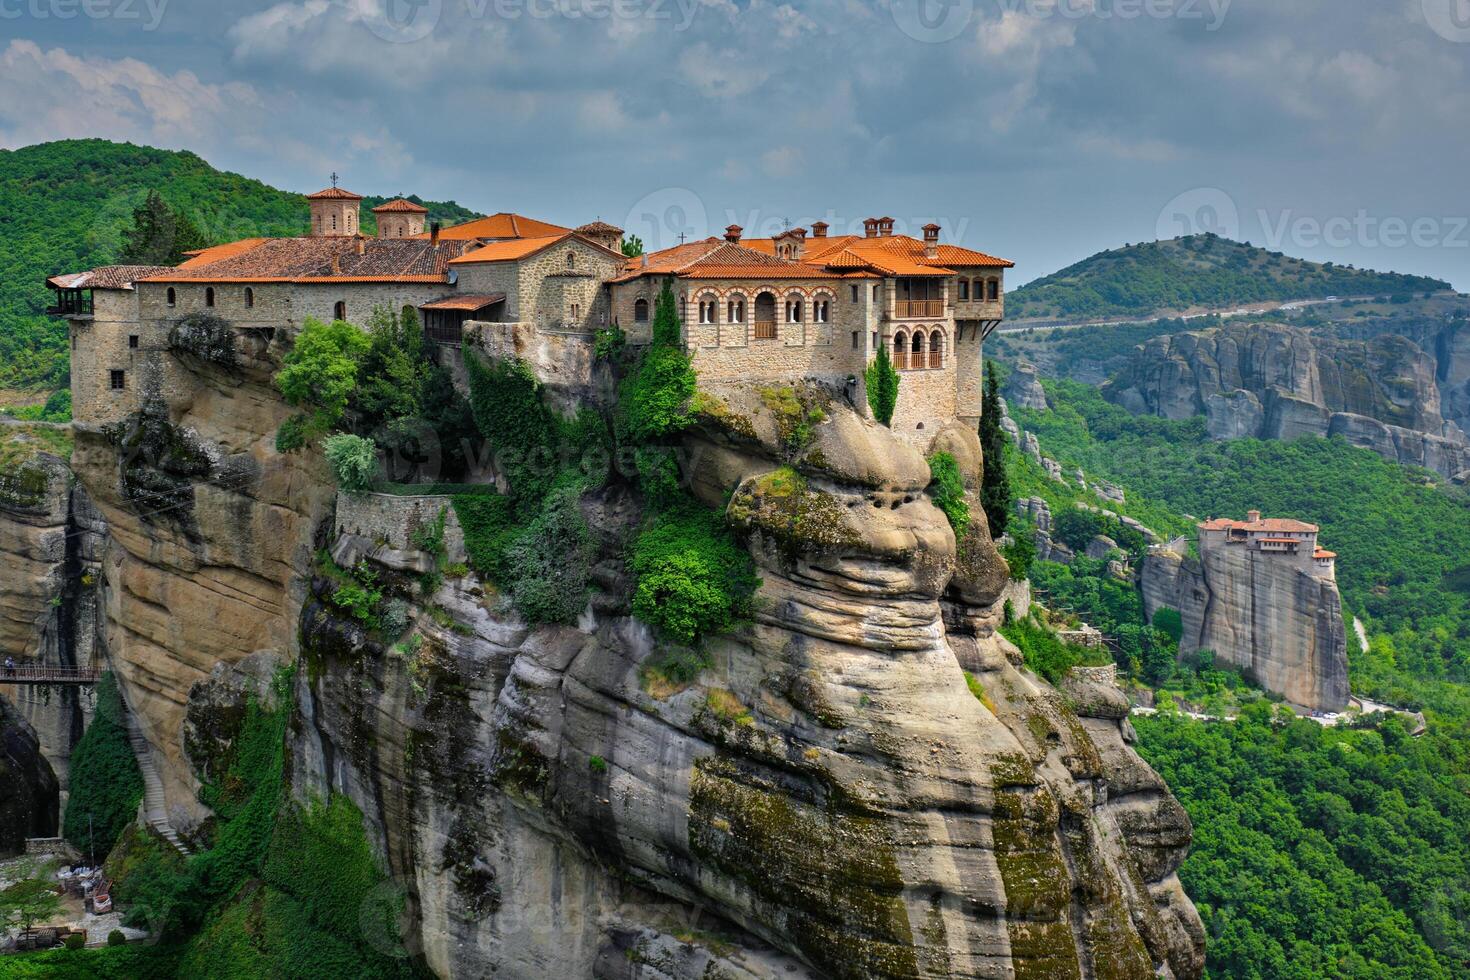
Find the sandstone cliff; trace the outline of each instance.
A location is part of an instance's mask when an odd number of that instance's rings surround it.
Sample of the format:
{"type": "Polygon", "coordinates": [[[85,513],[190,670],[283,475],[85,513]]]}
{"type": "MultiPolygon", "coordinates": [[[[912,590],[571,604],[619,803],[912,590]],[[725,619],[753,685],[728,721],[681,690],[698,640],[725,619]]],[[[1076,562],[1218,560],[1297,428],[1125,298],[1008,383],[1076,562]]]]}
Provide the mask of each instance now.
{"type": "MultiPolygon", "coordinates": [[[[474,575],[450,579],[408,608],[418,646],[386,645],[323,600],[331,584],[312,572],[317,548],[376,566],[386,582],[416,580],[427,556],[333,529],[331,493],[318,460],[276,455],[270,439],[288,411],[267,386],[277,347],[243,357],[178,356],[188,382],[156,385],[142,412],[117,426],[79,430],[75,469],[108,528],[99,566],[109,659],[164,782],[170,821],[186,834],[208,818],[196,792],[250,696],[264,697],[272,666],[299,661],[287,776],[297,797],[348,794],[416,912],[406,944],[440,976],[599,977],[1195,977],[1203,970],[1203,930],[1176,874],[1191,837],[1188,816],[1128,744],[1132,735],[1117,691],[1081,687],[1066,698],[1019,667],[994,627],[1007,572],[982,524],[960,541],[924,491],[930,476],[922,454],[825,393],[825,419],[799,454],[764,401],[742,386],[714,392],[686,446],[691,488],[741,528],[764,578],[752,623],[712,644],[709,668],[689,683],[669,683],[649,668],[670,653],[629,612],[624,543],[643,517],[637,496],[616,481],[582,502],[598,544],[597,593],[576,626],[528,626],[474,575]],[[800,477],[771,479],[785,465],[800,477]]],[[[933,446],[955,453],[973,486],[981,462],[975,432],[958,425],[935,434],[933,446]]]]}
{"type": "Polygon", "coordinates": [[[1176,550],[1154,549],[1139,565],[1138,578],[1148,619],[1162,606],[1180,610],[1183,622],[1180,653],[1213,650],[1218,662],[1236,666],[1257,683],[1297,705],[1316,710],[1336,711],[1346,707],[1349,696],[1346,643],[1340,596],[1334,581],[1308,573],[1280,557],[1241,547],[1207,549],[1199,559],[1184,557],[1176,550]]]}
{"type": "Polygon", "coordinates": [[[1103,388],[1104,396],[1132,411],[1177,419],[1205,415],[1212,438],[1292,439],[1304,435],[1339,436],[1390,459],[1427,468],[1453,478],[1470,470],[1470,442],[1457,424],[1443,417],[1434,359],[1402,336],[1382,335],[1363,341],[1339,339],[1280,324],[1242,323],[1155,338],[1137,348],[1127,367],[1103,388]]]}

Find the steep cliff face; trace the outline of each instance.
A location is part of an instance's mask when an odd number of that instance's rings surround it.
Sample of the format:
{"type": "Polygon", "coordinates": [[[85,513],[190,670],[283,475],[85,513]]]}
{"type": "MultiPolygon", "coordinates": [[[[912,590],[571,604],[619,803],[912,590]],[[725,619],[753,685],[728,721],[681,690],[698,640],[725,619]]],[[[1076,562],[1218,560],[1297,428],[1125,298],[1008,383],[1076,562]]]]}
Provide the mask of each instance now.
{"type": "Polygon", "coordinates": [[[181,735],[189,691],[219,663],[232,663],[264,649],[276,651],[287,660],[294,657],[296,620],[308,585],[301,572],[309,567],[313,533],[331,501],[321,460],[311,455],[282,456],[274,451],[273,434],[290,412],[269,383],[281,350],[258,343],[221,352],[181,350],[146,351],[136,372],[146,397],[142,410],[112,426],[77,424],[73,467],[108,532],[98,571],[109,663],[131,715],[146,738],[154,766],[162,777],[168,820],[185,835],[208,815],[197,799],[199,784],[183,751],[181,735]]]}
{"type": "MultiPolygon", "coordinates": [[[[959,541],[924,493],[928,467],[919,452],[831,400],[810,444],[797,451],[759,399],[735,387],[721,392],[686,445],[694,491],[743,529],[764,579],[750,625],[712,644],[709,668],[689,683],[670,682],[649,668],[668,654],[627,611],[628,580],[612,557],[641,516],[627,489],[607,487],[583,503],[604,552],[599,591],[576,626],[526,626],[473,577],[448,582],[413,608],[417,646],[385,648],[318,600],[305,604],[292,779],[297,792],[347,792],[380,834],[393,872],[416,895],[421,925],[414,938],[438,975],[566,976],[1091,977],[1198,976],[1204,947],[1199,922],[1175,875],[1190,838],[1187,815],[1130,747],[1125,703],[1105,690],[1070,700],[1018,668],[993,626],[1007,571],[983,529],[959,541]],[[982,698],[968,688],[961,664],[975,675],[982,698]]],[[[980,451],[973,432],[955,426],[936,438],[976,475],[980,451]]],[[[386,577],[414,566],[401,552],[373,550],[386,577]]]]}
{"type": "Polygon", "coordinates": [[[1237,666],[1265,689],[1278,693],[1293,703],[1310,709],[1336,711],[1346,706],[1349,698],[1346,645],[1340,597],[1335,582],[1306,572],[1280,557],[1239,546],[1205,550],[1199,559],[1187,559],[1172,551],[1154,551],[1141,562],[1138,573],[1147,617],[1151,619],[1157,609],[1167,607],[1180,610],[1184,629],[1179,651],[1213,650],[1219,662],[1237,666]]]}
{"type": "Polygon", "coordinates": [[[1470,442],[1457,424],[1442,415],[1435,360],[1407,339],[1384,334],[1364,341],[1335,339],[1285,325],[1250,323],[1155,338],[1136,349],[1127,367],[1103,388],[1105,396],[1133,412],[1179,419],[1205,414],[1212,438],[1289,438],[1338,435],[1396,461],[1426,467],[1453,478],[1470,469],[1470,442]]]}
{"type": "MultiPolygon", "coordinates": [[[[20,664],[88,666],[100,659],[99,591],[96,585],[97,557],[103,540],[99,518],[84,489],[77,485],[65,460],[41,452],[0,480],[0,659],[10,657],[20,664]]],[[[66,804],[69,755],[83,732],[93,704],[87,692],[73,687],[42,688],[5,684],[0,677],[0,696],[26,721],[59,785],[60,805],[66,804]]]]}
{"type": "Polygon", "coordinates": [[[6,699],[0,698],[0,856],[23,851],[25,838],[55,836],[59,825],[60,813],[59,783],[43,752],[35,731],[6,699]]]}

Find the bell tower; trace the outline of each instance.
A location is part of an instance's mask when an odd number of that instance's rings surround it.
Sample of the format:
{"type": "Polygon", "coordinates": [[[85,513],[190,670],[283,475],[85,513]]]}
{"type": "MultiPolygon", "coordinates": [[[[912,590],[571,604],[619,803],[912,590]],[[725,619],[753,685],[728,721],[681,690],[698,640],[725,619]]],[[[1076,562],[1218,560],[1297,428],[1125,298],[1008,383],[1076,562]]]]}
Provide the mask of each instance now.
{"type": "Polygon", "coordinates": [[[362,197],[337,186],[337,176],[335,172],[331,176],[333,186],[307,196],[310,208],[310,237],[344,237],[359,234],[359,210],[362,197]]]}

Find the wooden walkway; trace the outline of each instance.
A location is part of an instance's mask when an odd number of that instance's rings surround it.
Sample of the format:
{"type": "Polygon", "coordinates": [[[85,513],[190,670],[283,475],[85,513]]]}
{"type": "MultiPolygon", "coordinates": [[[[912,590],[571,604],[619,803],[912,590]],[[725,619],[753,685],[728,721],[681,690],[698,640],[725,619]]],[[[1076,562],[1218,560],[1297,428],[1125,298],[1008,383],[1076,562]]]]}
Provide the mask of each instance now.
{"type": "Polygon", "coordinates": [[[90,686],[96,684],[101,672],[100,666],[82,667],[71,667],[56,665],[17,664],[13,667],[0,666],[0,684],[90,686]]]}

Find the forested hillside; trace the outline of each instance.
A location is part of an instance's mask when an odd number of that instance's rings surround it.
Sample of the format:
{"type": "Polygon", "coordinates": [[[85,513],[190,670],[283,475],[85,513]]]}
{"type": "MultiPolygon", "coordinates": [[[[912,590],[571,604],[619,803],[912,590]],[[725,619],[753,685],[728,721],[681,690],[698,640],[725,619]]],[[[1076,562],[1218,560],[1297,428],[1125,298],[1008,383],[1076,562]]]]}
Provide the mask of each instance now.
{"type": "Polygon", "coordinates": [[[1008,318],[1141,317],[1194,308],[1229,308],[1253,302],[1347,296],[1399,295],[1449,290],[1450,284],[1427,277],[1368,271],[1306,261],[1209,234],[1135,245],[1104,251],[1008,293],[1006,300],[1008,318]]]}
{"type": "MultiPolygon", "coordinates": [[[[134,211],[150,190],[157,191],[172,208],[190,219],[210,244],[258,235],[305,234],[308,210],[305,198],[232,173],[217,170],[195,154],[96,140],[69,140],[0,152],[0,388],[56,388],[66,383],[65,325],[43,316],[50,294],[43,284],[47,275],[79,270],[115,261],[134,211]]],[[[458,222],[476,215],[454,202],[424,202],[433,221],[458,222]]],[[[377,227],[370,209],[390,198],[373,196],[363,199],[362,231],[374,234],[377,227]]]]}
{"type": "MultiPolygon", "coordinates": [[[[1466,638],[1465,555],[1470,547],[1470,503],[1462,492],[1337,440],[1212,442],[1205,437],[1201,420],[1173,421],[1134,416],[1107,403],[1089,385],[1047,381],[1048,411],[1013,410],[1013,415],[1069,473],[1075,466],[1127,489],[1127,511],[1166,533],[1186,531],[1197,516],[1240,516],[1249,508],[1320,523],[1324,543],[1340,553],[1337,572],[1346,608],[1365,617],[1373,637],[1366,653],[1350,642],[1350,672],[1355,692],[1426,710],[1429,733],[1410,739],[1397,718],[1365,729],[1325,729],[1313,720],[1288,721],[1267,699],[1231,696],[1240,676],[1194,657],[1162,686],[1206,703],[1244,703],[1239,719],[1206,723],[1173,714],[1134,718],[1140,753],[1161,772],[1192,817],[1196,838],[1180,875],[1206,922],[1209,976],[1219,978],[1445,978],[1470,976],[1470,735],[1470,644],[1466,638]]],[[[1032,580],[1120,640],[1120,650],[1147,629],[1136,590],[1106,574],[1101,563],[1078,559],[1071,567],[1038,562],[1032,580]]],[[[1098,500],[1076,486],[1054,483],[1027,457],[1008,449],[1013,481],[1020,495],[1045,494],[1057,516],[1098,500]]],[[[1148,643],[1131,676],[1154,684],[1148,643]]]]}

